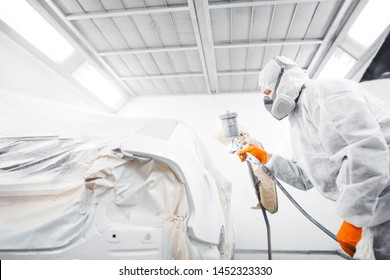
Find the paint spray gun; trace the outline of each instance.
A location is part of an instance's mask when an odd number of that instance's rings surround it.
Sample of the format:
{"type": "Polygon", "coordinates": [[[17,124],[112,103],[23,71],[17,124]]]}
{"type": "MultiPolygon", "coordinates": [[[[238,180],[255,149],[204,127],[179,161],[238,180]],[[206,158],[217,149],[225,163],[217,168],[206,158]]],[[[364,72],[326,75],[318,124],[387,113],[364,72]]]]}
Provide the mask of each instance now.
{"type": "MultiPolygon", "coordinates": [[[[259,204],[254,208],[259,209],[264,209],[272,214],[276,213],[278,209],[278,205],[276,185],[272,174],[258,159],[248,152],[245,159],[248,166],[254,185],[257,197],[258,195],[259,204]]],[[[243,129],[238,129],[237,113],[228,111],[224,114],[220,115],[224,136],[224,137],[230,141],[230,146],[229,153],[235,153],[239,150],[246,148],[249,145],[254,145],[262,149],[264,148],[261,143],[254,139],[243,129]]]]}
{"type": "MultiPolygon", "coordinates": [[[[247,132],[241,129],[239,131],[237,120],[237,112],[231,112],[227,111],[226,113],[219,116],[221,120],[222,124],[223,132],[225,138],[230,140],[230,146],[229,153],[233,154],[242,149],[246,148],[249,144],[253,144],[261,148],[262,148],[262,144],[257,141],[251,137],[249,135],[247,132]]],[[[249,153],[246,160],[253,164],[257,165],[261,165],[260,161],[257,158],[250,154],[249,153]]]]}

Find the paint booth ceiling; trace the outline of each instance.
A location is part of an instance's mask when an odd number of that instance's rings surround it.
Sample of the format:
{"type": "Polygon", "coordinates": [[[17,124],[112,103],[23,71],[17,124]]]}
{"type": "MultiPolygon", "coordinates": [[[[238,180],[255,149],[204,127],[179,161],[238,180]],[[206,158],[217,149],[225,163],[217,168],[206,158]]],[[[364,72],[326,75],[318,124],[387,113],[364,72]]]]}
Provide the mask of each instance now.
{"type": "Polygon", "coordinates": [[[316,75],[324,60],[331,52],[338,35],[357,11],[360,1],[342,0],[265,0],[261,1],[179,0],[62,0],[44,1],[34,0],[48,11],[52,18],[59,22],[84,52],[104,71],[110,75],[130,96],[192,94],[233,93],[254,92],[257,88],[257,76],[262,67],[274,56],[284,55],[296,60],[312,76],[316,75]]]}

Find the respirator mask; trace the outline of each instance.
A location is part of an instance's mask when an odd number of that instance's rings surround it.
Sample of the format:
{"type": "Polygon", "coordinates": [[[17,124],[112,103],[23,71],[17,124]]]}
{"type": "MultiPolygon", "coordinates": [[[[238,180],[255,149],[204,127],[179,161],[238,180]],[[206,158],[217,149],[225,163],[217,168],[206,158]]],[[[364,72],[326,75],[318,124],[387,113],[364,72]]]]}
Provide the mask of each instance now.
{"type": "Polygon", "coordinates": [[[295,108],[296,100],[292,98],[285,93],[281,94],[280,95],[278,91],[280,83],[284,76],[286,70],[298,67],[295,63],[291,64],[286,63],[282,61],[277,58],[272,59],[279,65],[281,69],[278,76],[275,86],[274,93],[274,99],[267,96],[264,97],[264,106],[276,119],[281,120],[284,118],[295,108]]]}

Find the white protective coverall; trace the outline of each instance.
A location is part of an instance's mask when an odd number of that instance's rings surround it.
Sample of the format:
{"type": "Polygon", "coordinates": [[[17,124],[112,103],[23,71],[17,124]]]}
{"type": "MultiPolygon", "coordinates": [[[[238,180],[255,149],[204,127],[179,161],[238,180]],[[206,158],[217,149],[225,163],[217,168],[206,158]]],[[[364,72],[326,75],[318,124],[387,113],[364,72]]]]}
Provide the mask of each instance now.
{"type": "MultiPolygon", "coordinates": [[[[390,259],[390,154],[389,150],[390,140],[390,108],[381,101],[368,93],[357,83],[347,80],[310,80],[300,67],[285,70],[275,94],[287,94],[295,100],[297,106],[288,114],[292,147],[294,155],[292,160],[286,159],[274,153],[267,165],[276,177],[289,184],[301,190],[308,190],[314,187],[324,196],[336,202],[336,212],[343,219],[356,226],[365,228],[371,227],[374,237],[374,254],[377,259],[390,259]]],[[[259,85],[274,90],[281,68],[275,61],[271,60],[264,68],[259,77],[259,85]]]]}

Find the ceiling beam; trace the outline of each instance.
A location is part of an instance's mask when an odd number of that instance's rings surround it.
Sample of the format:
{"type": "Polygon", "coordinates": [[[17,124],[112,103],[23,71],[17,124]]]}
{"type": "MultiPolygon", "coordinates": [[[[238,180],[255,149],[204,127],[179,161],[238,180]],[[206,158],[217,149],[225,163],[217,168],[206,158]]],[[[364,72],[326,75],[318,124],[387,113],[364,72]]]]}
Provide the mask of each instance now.
{"type": "Polygon", "coordinates": [[[176,12],[180,12],[189,11],[188,5],[172,5],[170,6],[155,7],[145,8],[138,8],[118,10],[108,11],[91,12],[85,13],[74,13],[65,15],[66,19],[71,21],[80,20],[90,19],[105,18],[120,17],[136,15],[144,15],[162,13],[176,12]]]}
{"type": "Polygon", "coordinates": [[[311,77],[316,78],[330,58],[344,39],[348,31],[358,16],[365,6],[369,0],[344,0],[341,7],[338,10],[337,16],[335,17],[328,30],[323,40],[323,42],[314,56],[308,68],[307,74],[311,77]]]}
{"type": "MultiPolygon", "coordinates": [[[[182,73],[168,74],[154,75],[132,76],[123,76],[119,79],[124,80],[142,80],[153,79],[174,78],[179,78],[194,77],[203,76],[205,75],[201,72],[195,72],[191,73],[182,73]]],[[[253,70],[245,70],[225,71],[221,71],[217,72],[217,75],[220,76],[242,75],[257,75],[262,71],[260,70],[255,69],[253,70]]]]}
{"type": "Polygon", "coordinates": [[[308,39],[306,40],[288,40],[266,41],[252,42],[236,43],[229,43],[215,44],[214,47],[215,49],[236,48],[260,47],[275,46],[299,45],[311,45],[322,44],[324,40],[318,39],[308,39]]]}
{"type": "Polygon", "coordinates": [[[209,93],[215,93],[219,92],[219,87],[218,82],[216,61],[214,47],[213,36],[211,26],[211,20],[208,2],[208,0],[188,0],[188,4],[190,9],[190,14],[200,55],[202,64],[203,70],[206,76],[206,85],[209,93]]]}
{"type": "Polygon", "coordinates": [[[175,78],[186,78],[191,77],[204,76],[204,73],[200,72],[196,72],[192,73],[182,73],[168,74],[154,75],[134,76],[123,76],[119,79],[124,80],[141,80],[156,79],[175,78]]]}
{"type": "Polygon", "coordinates": [[[228,91],[220,92],[218,93],[222,95],[226,95],[243,94],[256,94],[261,96],[263,95],[261,91],[259,89],[258,91],[254,90],[242,91],[242,90],[240,91],[228,91]]]}
{"type": "Polygon", "coordinates": [[[234,71],[221,71],[216,74],[219,76],[223,76],[240,75],[257,75],[262,71],[260,70],[236,70],[234,71]]]}
{"type": "MultiPolygon", "coordinates": [[[[219,76],[223,76],[240,75],[258,75],[261,71],[261,69],[253,69],[251,70],[242,70],[224,71],[220,71],[216,74],[219,76]]],[[[303,70],[306,70],[304,67],[303,70]]]]}
{"type": "Polygon", "coordinates": [[[234,8],[250,7],[259,6],[263,6],[278,5],[287,4],[308,3],[313,3],[331,1],[335,2],[334,1],[336,0],[265,0],[263,1],[245,1],[224,3],[214,2],[209,4],[209,8],[212,9],[234,8]]]}
{"type": "Polygon", "coordinates": [[[183,46],[163,47],[148,48],[130,49],[117,50],[109,51],[102,51],[96,53],[101,56],[121,55],[130,54],[149,53],[164,52],[183,51],[198,50],[198,46],[196,45],[187,45],[183,46]]]}

